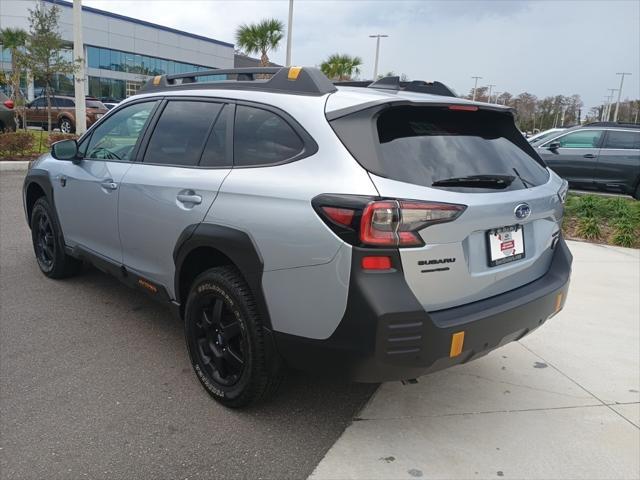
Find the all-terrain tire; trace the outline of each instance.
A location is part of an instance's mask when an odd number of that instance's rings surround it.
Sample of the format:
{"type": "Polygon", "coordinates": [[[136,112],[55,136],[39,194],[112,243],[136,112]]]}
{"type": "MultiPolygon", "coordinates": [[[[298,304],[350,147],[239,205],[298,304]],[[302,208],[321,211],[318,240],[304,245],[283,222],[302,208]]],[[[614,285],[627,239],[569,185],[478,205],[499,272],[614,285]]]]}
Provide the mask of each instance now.
{"type": "Polygon", "coordinates": [[[254,298],[247,284],[237,269],[230,266],[210,268],[198,276],[192,284],[185,309],[185,335],[192,366],[201,384],[214,399],[227,407],[240,408],[266,400],[275,394],[283,378],[281,360],[266,344],[269,338],[256,307],[254,298]]]}
{"type": "Polygon", "coordinates": [[[41,197],[35,203],[32,212],[30,221],[33,247],[38,265],[43,274],[50,278],[58,279],[65,278],[75,275],[81,270],[82,262],[66,254],[64,247],[61,240],[62,238],[60,227],[57,222],[52,209],[46,197],[41,197]]]}

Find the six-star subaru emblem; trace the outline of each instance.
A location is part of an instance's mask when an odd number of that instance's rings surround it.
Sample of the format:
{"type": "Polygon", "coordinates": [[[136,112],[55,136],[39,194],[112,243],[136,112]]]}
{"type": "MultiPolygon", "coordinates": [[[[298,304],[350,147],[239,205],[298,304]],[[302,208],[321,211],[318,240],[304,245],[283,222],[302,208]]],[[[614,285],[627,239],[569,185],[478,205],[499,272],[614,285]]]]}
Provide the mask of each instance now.
{"type": "Polygon", "coordinates": [[[515,216],[519,219],[523,219],[527,218],[530,214],[531,213],[531,209],[529,205],[525,203],[521,203],[515,207],[514,212],[515,216]]]}

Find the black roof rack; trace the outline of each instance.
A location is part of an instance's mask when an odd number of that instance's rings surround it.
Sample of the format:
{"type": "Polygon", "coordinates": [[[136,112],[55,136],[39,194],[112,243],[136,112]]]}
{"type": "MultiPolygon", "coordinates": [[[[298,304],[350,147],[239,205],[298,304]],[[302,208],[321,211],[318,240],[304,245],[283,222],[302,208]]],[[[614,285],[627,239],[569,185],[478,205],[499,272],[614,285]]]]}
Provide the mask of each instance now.
{"type": "Polygon", "coordinates": [[[374,82],[370,81],[342,81],[334,82],[334,85],[343,86],[363,87],[386,90],[416,92],[444,96],[457,97],[454,91],[442,83],[437,81],[431,82],[427,82],[419,80],[411,81],[400,81],[399,76],[384,77],[374,82]]]}
{"type": "Polygon", "coordinates": [[[636,128],[640,128],[640,123],[623,122],[601,121],[597,121],[595,122],[586,123],[581,126],[592,126],[615,127],[636,128]]]}
{"type": "Polygon", "coordinates": [[[329,93],[336,92],[336,88],[321,71],[315,68],[299,67],[256,67],[252,68],[215,69],[186,73],[154,76],[140,88],[139,93],[162,91],[193,89],[223,89],[256,90],[270,92],[320,96],[329,93]],[[227,78],[217,81],[198,81],[198,77],[217,76],[227,78]]]}

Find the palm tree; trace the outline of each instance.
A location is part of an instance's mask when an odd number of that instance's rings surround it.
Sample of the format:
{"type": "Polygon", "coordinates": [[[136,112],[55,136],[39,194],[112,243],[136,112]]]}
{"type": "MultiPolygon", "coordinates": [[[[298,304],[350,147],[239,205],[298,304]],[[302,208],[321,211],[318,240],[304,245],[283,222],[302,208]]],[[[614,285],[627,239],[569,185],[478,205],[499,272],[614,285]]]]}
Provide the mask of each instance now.
{"type": "Polygon", "coordinates": [[[265,19],[258,23],[252,24],[243,24],[239,26],[236,32],[236,42],[237,46],[248,54],[260,54],[261,66],[266,68],[269,64],[269,58],[267,54],[271,50],[276,50],[284,36],[284,24],[280,21],[276,19],[265,19]]]}
{"type": "Polygon", "coordinates": [[[25,30],[17,28],[5,28],[0,31],[0,43],[4,48],[9,50],[11,54],[11,74],[10,78],[11,90],[11,95],[15,104],[15,118],[17,123],[19,118],[19,113],[22,109],[22,95],[20,89],[20,69],[18,59],[22,49],[26,44],[28,38],[28,34],[25,30]]]}
{"type": "Polygon", "coordinates": [[[330,79],[342,81],[347,80],[351,80],[352,76],[360,73],[360,66],[362,66],[362,59],[357,56],[352,56],[345,54],[334,54],[321,64],[320,68],[330,79]]]}

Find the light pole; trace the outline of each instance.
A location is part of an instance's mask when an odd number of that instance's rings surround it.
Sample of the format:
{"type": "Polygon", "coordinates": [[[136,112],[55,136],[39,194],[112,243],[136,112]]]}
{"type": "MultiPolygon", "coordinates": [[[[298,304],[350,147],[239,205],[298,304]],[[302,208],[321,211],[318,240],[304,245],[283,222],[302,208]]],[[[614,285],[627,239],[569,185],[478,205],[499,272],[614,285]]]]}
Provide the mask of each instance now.
{"type": "Polygon", "coordinates": [[[492,88],[496,85],[494,84],[489,84],[488,87],[489,88],[488,95],[488,99],[487,103],[491,103],[491,96],[492,88]]]}
{"type": "Polygon", "coordinates": [[[289,0],[289,8],[288,19],[287,34],[286,57],[286,65],[287,67],[291,66],[291,59],[292,37],[292,32],[293,10],[293,0],[289,0]]]}
{"type": "Polygon", "coordinates": [[[494,92],[495,99],[495,103],[498,104],[499,104],[499,100],[498,98],[501,93],[502,93],[504,92],[500,92],[496,91],[497,92],[494,92]]]}
{"type": "Polygon", "coordinates": [[[622,72],[620,73],[616,73],[616,75],[620,75],[621,77],[620,85],[618,91],[618,95],[617,99],[615,112],[613,121],[616,122],[618,117],[619,109],[619,104],[620,102],[623,85],[623,83],[625,75],[631,75],[631,73],[626,72],[622,72]]]}
{"type": "Polygon", "coordinates": [[[82,35],[82,9],[81,0],[73,0],[73,20],[74,42],[73,48],[74,60],[78,60],[78,68],[75,72],[74,77],[75,103],[75,127],[77,135],[82,135],[86,130],[86,109],[85,90],[84,86],[85,82],[85,68],[84,51],[82,35]]]}
{"type": "Polygon", "coordinates": [[[474,87],[473,91],[472,100],[475,101],[476,97],[477,86],[478,80],[483,78],[484,77],[477,76],[473,76],[470,78],[475,79],[474,87]]]}
{"type": "Polygon", "coordinates": [[[618,91],[616,90],[618,89],[608,89],[610,93],[608,97],[608,99],[606,115],[605,121],[609,121],[611,114],[612,101],[614,97],[614,92],[618,91]]]}
{"type": "Polygon", "coordinates": [[[376,34],[374,35],[369,35],[370,38],[376,38],[376,49],[374,65],[373,81],[375,82],[377,80],[378,72],[379,53],[380,45],[380,38],[387,38],[388,36],[389,35],[381,34],[376,34]]]}
{"type": "Polygon", "coordinates": [[[600,121],[604,121],[606,113],[607,107],[608,107],[609,97],[604,97],[603,101],[603,105],[600,117],[600,121]]]}

